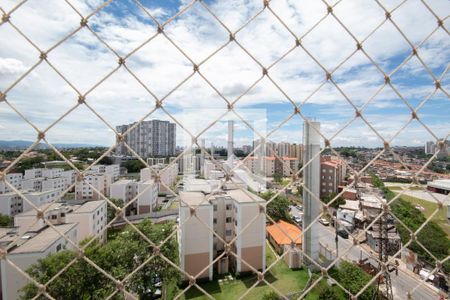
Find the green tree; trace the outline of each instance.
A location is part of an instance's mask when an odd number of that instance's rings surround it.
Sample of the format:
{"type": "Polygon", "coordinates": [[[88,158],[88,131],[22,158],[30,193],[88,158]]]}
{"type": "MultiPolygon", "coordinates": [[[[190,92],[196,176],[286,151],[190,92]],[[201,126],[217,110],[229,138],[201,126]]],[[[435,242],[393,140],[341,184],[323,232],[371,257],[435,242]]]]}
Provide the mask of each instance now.
{"type": "Polygon", "coordinates": [[[273,178],[274,182],[278,183],[282,183],[282,175],[278,173],[274,173],[273,178]]]}
{"type": "MultiPolygon", "coordinates": [[[[340,206],[339,205],[345,204],[345,199],[341,196],[339,196],[330,206],[336,209],[340,206]]],[[[322,202],[326,203],[327,204],[333,200],[337,195],[337,194],[333,192],[322,198],[322,202]]]]}
{"type": "Polygon", "coordinates": [[[0,227],[9,227],[13,226],[14,222],[14,218],[11,217],[7,215],[0,214],[0,227]]]}
{"type": "Polygon", "coordinates": [[[333,288],[329,286],[325,287],[327,288],[322,289],[319,295],[318,299],[321,300],[339,300],[341,299],[333,288]]]}
{"type": "MultiPolygon", "coordinates": [[[[403,244],[407,243],[410,239],[410,234],[409,230],[416,231],[426,220],[426,218],[420,210],[410,203],[399,197],[390,206],[391,212],[405,224],[407,228],[399,223],[395,224],[400,236],[403,244]]],[[[427,248],[427,250],[437,258],[441,260],[447,257],[450,252],[450,240],[442,228],[433,221],[429,221],[419,232],[417,236],[418,241],[427,248]]],[[[433,265],[435,264],[435,260],[416,242],[413,242],[407,247],[416,253],[417,253],[421,260],[433,265]]],[[[372,178],[373,184],[382,190],[386,199],[390,200],[394,198],[395,194],[391,190],[384,186],[384,184],[377,176],[372,174],[372,178]]],[[[450,262],[448,259],[443,265],[443,271],[448,274],[450,271],[450,262]]]]}
{"type": "MultiPolygon", "coordinates": [[[[108,224],[112,219],[114,219],[116,212],[115,208],[108,203],[107,210],[107,220],[108,224]]],[[[110,198],[111,202],[118,207],[122,208],[124,206],[124,202],[122,199],[110,198]]]]}
{"type": "MultiPolygon", "coordinates": [[[[283,195],[278,195],[276,198],[267,205],[266,212],[275,222],[279,222],[277,221],[282,220],[289,222],[293,221],[292,220],[291,217],[289,213],[289,205],[291,204],[287,197],[283,195]]],[[[261,197],[266,200],[270,200],[274,195],[273,191],[269,191],[261,194],[261,197]]]]}
{"type": "Polygon", "coordinates": [[[272,292],[269,292],[263,295],[262,300],[279,300],[282,298],[274,291],[270,291],[272,292]]]}
{"type": "MultiPolygon", "coordinates": [[[[141,299],[151,299],[153,293],[156,289],[156,278],[160,278],[163,283],[163,288],[167,286],[174,286],[173,282],[179,283],[179,272],[159,256],[155,256],[149,260],[155,252],[155,248],[132,228],[128,225],[116,238],[104,245],[94,242],[88,246],[84,255],[118,280],[122,280],[129,274],[143,263],[148,262],[125,282],[124,286],[126,290],[136,295],[141,299]]],[[[98,271],[83,259],[79,259],[48,285],[47,290],[55,299],[103,299],[113,292],[116,287],[115,283],[98,271]]],[[[56,274],[77,255],[72,251],[66,250],[48,256],[30,267],[27,272],[39,282],[45,283],[56,274]]],[[[148,218],[136,226],[146,238],[157,244],[169,237],[174,228],[174,223],[154,224],[148,218]]],[[[172,236],[158,251],[177,265],[178,263],[178,252],[176,239],[172,236]]],[[[37,287],[31,283],[22,288],[22,299],[31,299],[38,293],[37,287]]],[[[119,294],[115,299],[124,299],[119,294]]]]}
{"type": "Polygon", "coordinates": [[[18,162],[18,165],[16,166],[16,170],[23,173],[24,171],[29,169],[43,167],[42,162],[46,160],[41,156],[36,156],[38,157],[26,158],[25,158],[18,162]]]}
{"type": "Polygon", "coordinates": [[[123,162],[122,166],[126,168],[129,173],[135,173],[139,172],[142,168],[145,168],[145,165],[139,160],[131,160],[123,162]]]}
{"type": "MultiPolygon", "coordinates": [[[[342,261],[340,264],[339,269],[335,269],[329,274],[334,278],[345,288],[353,294],[357,294],[372,278],[371,276],[366,273],[360,268],[356,264],[345,261],[342,261]]],[[[376,289],[374,286],[370,286],[357,298],[364,300],[370,300],[376,291],[376,289]]]]}

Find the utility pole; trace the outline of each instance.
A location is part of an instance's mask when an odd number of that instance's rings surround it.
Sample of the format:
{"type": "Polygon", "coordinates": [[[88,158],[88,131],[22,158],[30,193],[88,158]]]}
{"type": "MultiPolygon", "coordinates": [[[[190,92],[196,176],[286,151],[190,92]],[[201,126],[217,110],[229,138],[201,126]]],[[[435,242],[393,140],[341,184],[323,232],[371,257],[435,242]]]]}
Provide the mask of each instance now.
{"type": "Polygon", "coordinates": [[[386,264],[388,260],[388,247],[389,239],[388,235],[392,227],[390,229],[387,223],[387,215],[386,208],[383,208],[382,216],[380,217],[379,222],[379,271],[381,271],[381,275],[378,279],[378,287],[372,299],[383,299],[392,300],[394,299],[393,295],[392,284],[390,274],[396,268],[390,269],[386,264]]]}

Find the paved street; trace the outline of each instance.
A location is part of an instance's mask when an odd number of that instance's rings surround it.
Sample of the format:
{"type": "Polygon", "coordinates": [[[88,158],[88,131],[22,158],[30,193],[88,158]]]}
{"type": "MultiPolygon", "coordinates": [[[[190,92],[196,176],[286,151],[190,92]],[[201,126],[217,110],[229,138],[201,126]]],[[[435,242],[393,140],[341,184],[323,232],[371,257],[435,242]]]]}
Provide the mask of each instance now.
{"type": "MultiPolygon", "coordinates": [[[[400,268],[397,277],[394,271],[391,276],[394,294],[394,299],[406,299],[407,292],[411,291],[420,283],[420,279],[409,273],[406,273],[400,268]]],[[[338,244],[339,256],[343,255],[344,252],[349,251],[343,257],[349,260],[357,261],[361,258],[370,257],[371,254],[366,252],[362,247],[356,246],[350,248],[352,244],[351,240],[339,237],[338,244]]],[[[425,299],[439,299],[438,295],[435,291],[434,287],[431,287],[427,284],[422,284],[412,295],[412,299],[422,300],[425,299]]],[[[320,231],[321,235],[320,240],[323,244],[328,246],[330,249],[335,250],[335,236],[334,227],[320,225],[320,231]]]]}

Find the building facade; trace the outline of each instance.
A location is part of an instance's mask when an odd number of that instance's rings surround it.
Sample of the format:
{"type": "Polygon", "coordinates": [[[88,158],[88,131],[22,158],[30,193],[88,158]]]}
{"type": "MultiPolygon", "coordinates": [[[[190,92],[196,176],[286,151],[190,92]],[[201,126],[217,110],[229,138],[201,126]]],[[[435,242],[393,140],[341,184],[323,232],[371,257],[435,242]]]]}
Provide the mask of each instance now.
{"type": "Polygon", "coordinates": [[[339,187],[345,179],[346,173],[346,167],[343,161],[336,157],[330,156],[322,156],[320,164],[320,196],[321,198],[329,195],[333,193],[337,193],[339,187]]]}
{"type": "Polygon", "coordinates": [[[195,275],[205,269],[198,277],[212,279],[214,270],[221,275],[230,272],[236,273],[251,272],[253,268],[259,270],[265,270],[266,266],[265,257],[265,209],[261,210],[261,204],[266,202],[256,195],[239,189],[212,195],[207,199],[205,194],[200,192],[180,192],[182,204],[180,208],[180,223],[184,225],[179,228],[178,234],[181,268],[191,275],[195,275]],[[238,256],[226,255],[212,265],[212,261],[228,249],[238,256]],[[195,207],[195,217],[191,217],[191,207],[195,207]],[[228,243],[235,239],[229,248],[222,242],[228,243]]]}
{"type": "MultiPolygon", "coordinates": [[[[176,124],[168,121],[154,120],[140,122],[138,126],[130,131],[125,137],[125,142],[140,156],[144,158],[152,156],[172,156],[176,154],[175,150],[176,144],[176,124]]],[[[119,155],[132,155],[125,146],[118,141],[118,146],[115,151],[119,155]]],[[[126,125],[121,125],[116,127],[117,132],[124,133],[137,123],[133,123],[126,125]]]]}

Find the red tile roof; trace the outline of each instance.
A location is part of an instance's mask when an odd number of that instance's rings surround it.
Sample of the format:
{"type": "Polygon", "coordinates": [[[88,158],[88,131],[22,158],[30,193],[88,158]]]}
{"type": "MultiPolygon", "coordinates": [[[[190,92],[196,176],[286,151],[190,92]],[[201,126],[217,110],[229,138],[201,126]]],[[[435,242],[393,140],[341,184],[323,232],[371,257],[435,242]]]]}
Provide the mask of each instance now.
{"type": "Polygon", "coordinates": [[[301,244],[301,236],[300,238],[301,230],[296,226],[287,222],[281,220],[277,223],[266,227],[268,233],[275,241],[279,245],[290,245],[293,240],[297,244],[301,244]]]}

